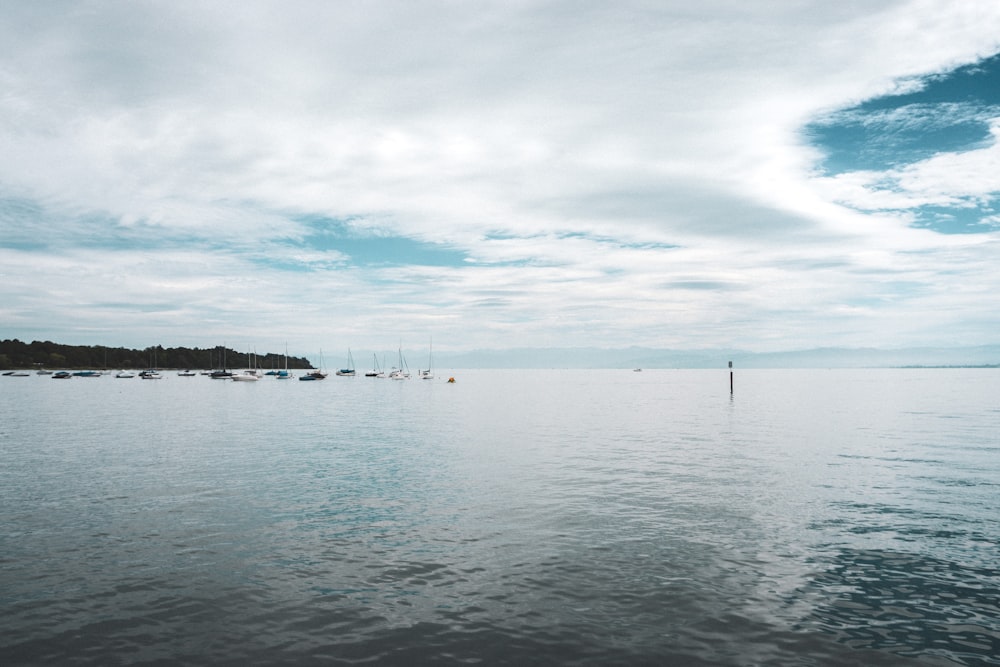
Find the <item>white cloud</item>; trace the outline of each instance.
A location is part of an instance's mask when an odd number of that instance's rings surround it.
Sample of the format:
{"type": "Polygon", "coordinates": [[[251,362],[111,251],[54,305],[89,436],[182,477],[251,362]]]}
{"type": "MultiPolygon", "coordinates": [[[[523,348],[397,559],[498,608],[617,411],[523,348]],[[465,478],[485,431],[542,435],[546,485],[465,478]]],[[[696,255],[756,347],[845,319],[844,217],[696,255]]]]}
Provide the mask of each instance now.
{"type": "MultiPolygon", "coordinates": [[[[864,214],[841,206],[874,210],[991,192],[996,151],[937,157],[893,175],[894,190],[876,189],[876,174],[812,179],[816,154],[798,134],[811,117],[891,89],[909,78],[972,61],[998,48],[1000,8],[991,2],[810,2],[771,5],[722,1],[703,3],[294,3],[26,4],[11,7],[0,31],[0,197],[38,203],[43,222],[22,213],[1,220],[7,240],[22,226],[48,226],[48,249],[5,248],[6,265],[32,277],[0,287],[7,322],[23,335],[80,340],[83,334],[52,330],[55,312],[69,307],[83,328],[133,331],[135,345],[209,321],[199,345],[232,339],[232,324],[220,315],[245,304],[263,314],[246,335],[314,350],[352,337],[386,346],[411,330],[421,338],[432,329],[442,348],[502,347],[515,344],[702,345],[732,343],[770,349],[887,338],[925,343],[943,334],[920,325],[927,290],[969,277],[952,263],[982,246],[909,228],[900,216],[864,214]],[[354,225],[460,248],[473,260],[462,267],[355,267],[339,252],[292,249],[275,241],[302,238],[301,215],[351,218],[354,225]],[[920,288],[870,300],[872,266],[920,288]],[[147,310],[140,323],[122,306],[102,306],[103,299],[147,310]],[[112,248],[93,242],[94,234],[125,239],[112,248]],[[400,331],[382,332],[387,314],[400,331]]],[[[975,293],[958,302],[975,309],[975,293]]]]}

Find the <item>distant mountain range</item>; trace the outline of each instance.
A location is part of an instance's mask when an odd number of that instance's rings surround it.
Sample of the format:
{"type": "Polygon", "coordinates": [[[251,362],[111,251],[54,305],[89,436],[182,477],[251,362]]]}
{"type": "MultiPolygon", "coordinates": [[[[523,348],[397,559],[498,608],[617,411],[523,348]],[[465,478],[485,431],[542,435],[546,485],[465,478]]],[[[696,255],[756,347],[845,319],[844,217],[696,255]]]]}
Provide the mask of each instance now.
{"type": "Polygon", "coordinates": [[[915,348],[890,350],[870,348],[823,348],[795,351],[760,353],[738,350],[675,350],[632,347],[620,349],[582,348],[520,348],[508,350],[482,350],[452,354],[435,351],[435,365],[441,368],[666,368],[727,368],[730,360],[736,368],[867,368],[918,367],[1000,367],[1000,345],[957,348],[915,348]]]}

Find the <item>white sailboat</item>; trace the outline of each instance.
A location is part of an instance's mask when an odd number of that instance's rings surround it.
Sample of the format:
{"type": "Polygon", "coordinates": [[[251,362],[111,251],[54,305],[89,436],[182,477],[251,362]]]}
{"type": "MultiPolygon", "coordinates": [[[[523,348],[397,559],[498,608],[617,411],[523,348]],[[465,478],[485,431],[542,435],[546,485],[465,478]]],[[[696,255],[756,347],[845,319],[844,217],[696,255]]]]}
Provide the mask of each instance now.
{"type": "Polygon", "coordinates": [[[429,351],[428,370],[419,370],[418,373],[420,379],[427,380],[432,380],[434,377],[432,370],[433,366],[433,347],[432,340],[431,338],[429,351]]]}
{"type": "Polygon", "coordinates": [[[401,351],[401,346],[399,349],[399,367],[392,370],[389,374],[389,378],[395,380],[406,380],[410,378],[410,374],[404,358],[401,351]]]}
{"type": "Polygon", "coordinates": [[[236,375],[232,375],[232,381],[249,382],[260,381],[260,373],[256,366],[256,360],[251,361],[251,355],[248,351],[248,368],[242,374],[236,375]]]}

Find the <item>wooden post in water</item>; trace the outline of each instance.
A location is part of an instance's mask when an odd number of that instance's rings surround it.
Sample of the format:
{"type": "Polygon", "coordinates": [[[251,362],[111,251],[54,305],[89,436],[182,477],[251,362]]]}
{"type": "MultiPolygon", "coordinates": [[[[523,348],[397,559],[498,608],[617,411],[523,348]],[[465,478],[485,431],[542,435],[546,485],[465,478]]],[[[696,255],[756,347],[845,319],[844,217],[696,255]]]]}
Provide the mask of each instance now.
{"type": "Polygon", "coordinates": [[[731,396],[733,393],[733,363],[734,362],[730,361],[728,363],[730,371],[730,388],[731,396]]]}

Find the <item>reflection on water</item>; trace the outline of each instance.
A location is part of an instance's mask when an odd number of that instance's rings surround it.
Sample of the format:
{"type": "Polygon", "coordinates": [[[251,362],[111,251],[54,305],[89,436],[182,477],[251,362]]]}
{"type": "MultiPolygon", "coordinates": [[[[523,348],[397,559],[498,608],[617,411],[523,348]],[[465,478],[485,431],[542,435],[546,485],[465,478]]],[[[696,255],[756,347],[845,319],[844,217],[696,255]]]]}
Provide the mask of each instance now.
{"type": "Polygon", "coordinates": [[[1000,598],[1000,570],[990,567],[968,566],[909,553],[867,550],[857,551],[845,549],[838,553],[809,584],[810,589],[802,593],[815,604],[802,629],[817,628],[852,647],[882,649],[904,656],[936,655],[967,664],[997,664],[1000,659],[1000,627],[997,623],[1000,598]]]}
{"type": "Polygon", "coordinates": [[[341,380],[323,383],[221,383],[199,378],[128,385],[111,378],[82,382],[0,384],[0,505],[4,509],[0,548],[0,652],[6,664],[257,663],[688,665],[998,664],[1000,501],[1000,411],[994,409],[1000,374],[906,371],[829,373],[818,384],[811,372],[745,372],[731,397],[726,372],[483,371],[463,373],[458,383],[341,380]]]}

